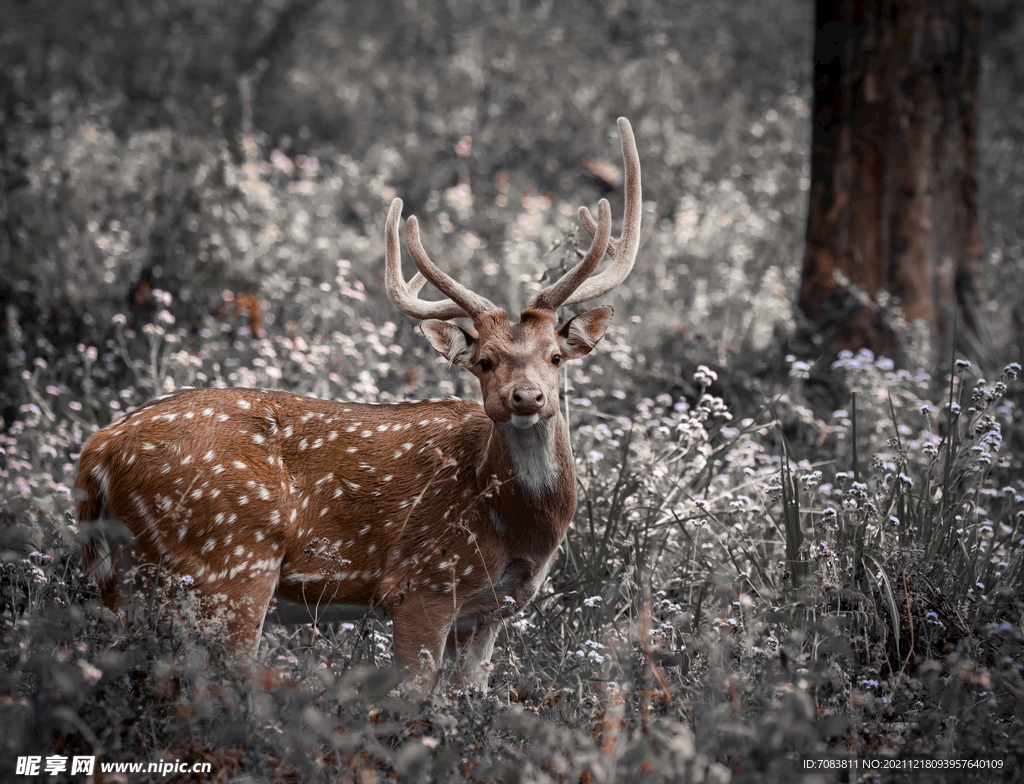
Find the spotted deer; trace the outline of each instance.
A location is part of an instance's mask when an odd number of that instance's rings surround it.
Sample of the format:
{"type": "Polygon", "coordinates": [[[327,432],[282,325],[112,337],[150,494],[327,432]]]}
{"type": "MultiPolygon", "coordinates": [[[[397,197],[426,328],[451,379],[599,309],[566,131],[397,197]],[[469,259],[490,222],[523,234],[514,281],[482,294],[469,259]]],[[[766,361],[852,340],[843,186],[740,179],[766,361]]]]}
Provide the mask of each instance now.
{"type": "Polygon", "coordinates": [[[434,265],[421,244],[417,218],[407,218],[407,244],[418,272],[407,282],[402,272],[399,232],[402,200],[394,199],[386,220],[386,290],[394,305],[416,320],[431,346],[452,364],[470,370],[479,380],[483,403],[449,398],[380,404],[326,401],[278,391],[254,389],[186,389],[145,404],[91,437],[79,460],[77,517],[83,525],[83,562],[109,608],[126,616],[135,605],[166,600],[190,584],[197,619],[236,652],[255,652],[273,599],[304,609],[306,622],[329,602],[382,610],[392,617],[395,659],[405,670],[405,684],[422,693],[434,689],[445,651],[456,659],[456,684],[486,690],[495,637],[505,614],[533,599],[547,575],[576,506],[575,476],[567,425],[558,408],[560,369],[565,362],[586,355],[604,335],[614,311],[598,306],[557,325],[557,309],[607,294],[628,276],[637,254],[641,217],[640,167],[631,125],[618,119],[625,169],[625,206],[621,237],[612,239],[610,203],[601,199],[596,222],[585,206],[579,209],[580,222],[594,240],[581,262],[531,299],[515,325],[494,303],[462,286],[434,265]],[[102,522],[113,519],[124,523],[134,536],[117,541],[102,522]],[[427,302],[417,296],[427,280],[448,299],[427,302]],[[472,328],[462,329],[448,319],[472,318],[472,328]],[[605,271],[593,274],[606,253],[611,259],[605,271]]]}

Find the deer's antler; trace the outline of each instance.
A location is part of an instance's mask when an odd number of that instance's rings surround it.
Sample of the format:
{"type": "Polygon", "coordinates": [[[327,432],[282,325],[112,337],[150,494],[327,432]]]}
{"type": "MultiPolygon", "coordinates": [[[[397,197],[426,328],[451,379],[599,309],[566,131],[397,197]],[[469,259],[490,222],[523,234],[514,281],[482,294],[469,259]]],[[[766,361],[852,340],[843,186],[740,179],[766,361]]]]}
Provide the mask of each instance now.
{"type": "MultiPolygon", "coordinates": [[[[612,258],[612,264],[597,276],[583,280],[560,304],[574,304],[592,299],[607,293],[620,284],[628,275],[634,265],[639,245],[642,197],[640,164],[633,132],[629,121],[621,116],[618,120],[625,168],[625,202],[622,232],[619,238],[608,240],[607,252],[612,258]]],[[[582,225],[596,241],[601,232],[601,210],[599,204],[599,219],[596,223],[586,207],[580,207],[579,216],[582,225]]],[[[534,297],[531,306],[539,300],[547,301],[551,290],[558,287],[588,261],[589,253],[587,258],[560,280],[534,297]]]]}
{"type": "Polygon", "coordinates": [[[398,229],[403,203],[401,199],[395,198],[388,213],[385,235],[386,247],[385,285],[389,297],[401,311],[416,319],[448,319],[460,317],[472,317],[500,310],[490,301],[459,284],[435,266],[427,255],[420,242],[417,219],[413,215],[408,219],[407,232],[410,254],[419,271],[409,281],[405,280],[401,268],[401,252],[398,229]],[[418,294],[428,280],[450,299],[439,301],[429,301],[419,298],[418,294]]]}

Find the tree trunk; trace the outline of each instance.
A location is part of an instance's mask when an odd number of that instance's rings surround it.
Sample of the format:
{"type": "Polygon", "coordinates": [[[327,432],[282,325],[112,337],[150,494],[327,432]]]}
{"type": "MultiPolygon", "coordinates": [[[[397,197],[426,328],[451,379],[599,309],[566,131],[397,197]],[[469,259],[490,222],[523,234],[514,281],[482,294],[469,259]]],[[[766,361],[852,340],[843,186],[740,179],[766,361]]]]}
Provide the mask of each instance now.
{"type": "Polygon", "coordinates": [[[980,13],[977,0],[817,0],[814,60],[814,116],[810,203],[799,307],[823,330],[834,329],[837,347],[855,350],[865,348],[928,367],[936,357],[917,355],[921,347],[909,337],[924,334],[923,348],[948,356],[954,313],[959,306],[961,324],[973,330],[979,301],[977,281],[982,259],[976,180],[980,13]],[[917,322],[927,330],[908,329],[917,322]]]}

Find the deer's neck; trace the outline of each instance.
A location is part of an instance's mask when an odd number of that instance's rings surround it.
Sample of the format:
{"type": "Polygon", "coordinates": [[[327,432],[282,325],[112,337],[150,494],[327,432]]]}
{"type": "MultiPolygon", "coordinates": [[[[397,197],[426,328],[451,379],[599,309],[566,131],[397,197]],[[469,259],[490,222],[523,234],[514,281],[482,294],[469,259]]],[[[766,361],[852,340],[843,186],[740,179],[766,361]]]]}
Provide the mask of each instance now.
{"type": "Polygon", "coordinates": [[[518,429],[510,423],[496,424],[491,438],[492,448],[498,451],[495,462],[505,462],[504,471],[498,470],[499,475],[506,474],[508,479],[518,480],[522,491],[539,498],[547,496],[557,490],[560,481],[572,481],[572,464],[568,444],[567,428],[561,416],[556,415],[550,419],[541,421],[526,429],[518,429]]]}
{"type": "Polygon", "coordinates": [[[479,466],[478,477],[490,510],[491,524],[514,550],[548,552],[560,541],[575,509],[575,477],[569,444],[568,428],[559,414],[521,431],[510,424],[492,424],[489,442],[483,463],[479,466]]]}

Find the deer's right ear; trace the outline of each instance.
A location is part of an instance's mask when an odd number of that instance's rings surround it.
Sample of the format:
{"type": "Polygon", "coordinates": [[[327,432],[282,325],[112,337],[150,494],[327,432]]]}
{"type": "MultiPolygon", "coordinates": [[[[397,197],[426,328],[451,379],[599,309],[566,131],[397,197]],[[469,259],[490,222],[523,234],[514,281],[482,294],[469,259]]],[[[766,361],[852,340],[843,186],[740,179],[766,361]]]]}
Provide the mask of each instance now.
{"type": "Polygon", "coordinates": [[[429,319],[421,322],[420,329],[433,348],[451,363],[467,369],[472,369],[472,360],[474,339],[469,333],[452,323],[435,319],[429,319]]]}

